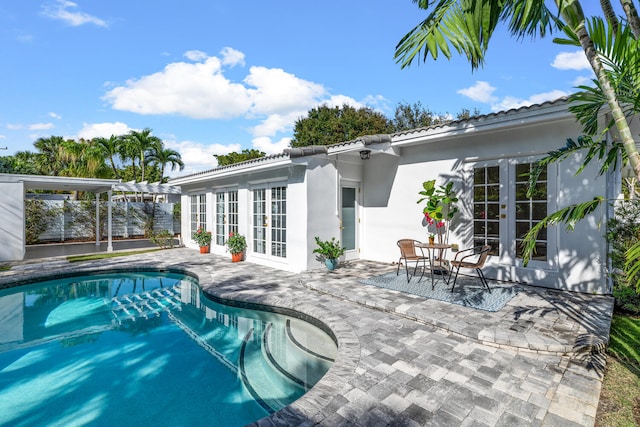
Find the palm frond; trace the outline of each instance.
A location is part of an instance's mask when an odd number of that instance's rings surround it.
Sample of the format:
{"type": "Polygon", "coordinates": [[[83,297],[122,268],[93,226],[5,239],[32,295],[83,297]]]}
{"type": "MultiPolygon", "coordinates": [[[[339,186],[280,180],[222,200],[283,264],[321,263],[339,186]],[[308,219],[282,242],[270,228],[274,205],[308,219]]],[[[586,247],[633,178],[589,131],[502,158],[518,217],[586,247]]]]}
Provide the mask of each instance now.
{"type": "Polygon", "coordinates": [[[559,162],[576,153],[586,151],[586,153],[581,165],[576,172],[575,175],[579,174],[595,159],[599,160],[600,168],[597,174],[602,175],[612,168],[618,168],[618,159],[622,159],[624,165],[626,162],[626,152],[622,144],[616,141],[610,144],[602,139],[594,141],[589,135],[584,135],[577,138],[577,141],[569,138],[564,146],[560,148],[550,152],[536,163],[529,176],[527,196],[531,197],[536,185],[538,178],[542,172],[546,171],[548,166],[553,163],[559,162]]]}
{"type": "Polygon", "coordinates": [[[624,270],[626,274],[629,283],[635,283],[635,287],[638,292],[640,292],[640,281],[638,277],[637,277],[640,272],[640,241],[638,241],[627,250],[625,254],[625,259],[624,270]]]}
{"type": "Polygon", "coordinates": [[[523,263],[525,267],[531,259],[532,255],[536,253],[535,246],[538,234],[544,228],[565,222],[567,231],[572,231],[576,223],[595,211],[605,200],[602,196],[596,196],[593,200],[568,206],[557,211],[544,218],[530,229],[524,237],[521,243],[521,247],[523,251],[523,263]]]}

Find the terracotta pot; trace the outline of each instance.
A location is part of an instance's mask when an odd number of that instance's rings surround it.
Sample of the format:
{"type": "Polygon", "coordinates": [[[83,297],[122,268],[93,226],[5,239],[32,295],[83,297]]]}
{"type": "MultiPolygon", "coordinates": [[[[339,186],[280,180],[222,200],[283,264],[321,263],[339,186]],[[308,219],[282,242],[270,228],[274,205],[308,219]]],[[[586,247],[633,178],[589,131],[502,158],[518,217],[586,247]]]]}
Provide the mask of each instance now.
{"type": "Polygon", "coordinates": [[[429,243],[430,245],[434,245],[435,244],[435,240],[434,237],[429,237],[429,243]]]}
{"type": "Polygon", "coordinates": [[[210,249],[210,247],[208,246],[200,246],[200,253],[203,254],[209,253],[210,249]]]}
{"type": "Polygon", "coordinates": [[[243,253],[238,253],[236,254],[231,254],[232,260],[232,262],[238,262],[242,261],[243,253]]]}

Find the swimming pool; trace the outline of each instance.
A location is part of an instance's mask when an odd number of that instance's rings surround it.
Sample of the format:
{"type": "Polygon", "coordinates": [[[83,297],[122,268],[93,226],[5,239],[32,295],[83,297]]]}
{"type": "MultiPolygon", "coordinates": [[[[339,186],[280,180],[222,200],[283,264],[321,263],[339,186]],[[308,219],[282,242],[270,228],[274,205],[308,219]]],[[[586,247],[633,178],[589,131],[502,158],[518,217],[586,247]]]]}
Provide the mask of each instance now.
{"type": "Polygon", "coordinates": [[[291,315],[220,304],[204,296],[195,279],[185,275],[166,272],[128,272],[78,276],[27,285],[0,291],[0,425],[186,425],[240,426],[261,418],[291,403],[301,396],[326,373],[337,353],[335,341],[324,329],[291,315]]]}

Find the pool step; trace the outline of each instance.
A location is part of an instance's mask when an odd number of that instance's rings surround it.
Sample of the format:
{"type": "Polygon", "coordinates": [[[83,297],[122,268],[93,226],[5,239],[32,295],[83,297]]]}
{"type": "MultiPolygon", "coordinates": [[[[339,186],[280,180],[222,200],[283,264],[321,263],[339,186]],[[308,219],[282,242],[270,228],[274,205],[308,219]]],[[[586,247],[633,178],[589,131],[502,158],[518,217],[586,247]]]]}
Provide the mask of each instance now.
{"type": "Polygon", "coordinates": [[[179,285],[169,288],[157,288],[146,292],[129,294],[118,296],[112,298],[112,313],[115,323],[120,324],[126,320],[135,321],[136,318],[142,317],[146,319],[159,316],[161,312],[173,309],[181,310],[180,291],[179,285]]]}
{"type": "Polygon", "coordinates": [[[325,374],[336,357],[336,346],[329,336],[311,324],[293,319],[287,319],[285,324],[278,327],[272,325],[263,333],[263,351],[265,356],[275,369],[288,378],[308,390],[325,374]]]}
{"type": "Polygon", "coordinates": [[[281,324],[268,323],[264,328],[261,335],[253,329],[245,335],[239,357],[239,363],[241,378],[245,386],[253,396],[265,409],[273,411],[291,403],[300,392],[307,392],[326,373],[336,356],[337,348],[331,337],[313,325],[292,318],[281,324]]]}
{"type": "Polygon", "coordinates": [[[284,375],[270,363],[263,353],[262,339],[252,329],[244,336],[239,356],[239,369],[242,382],[254,399],[266,410],[271,413],[289,404],[304,391],[303,387],[284,375]]]}

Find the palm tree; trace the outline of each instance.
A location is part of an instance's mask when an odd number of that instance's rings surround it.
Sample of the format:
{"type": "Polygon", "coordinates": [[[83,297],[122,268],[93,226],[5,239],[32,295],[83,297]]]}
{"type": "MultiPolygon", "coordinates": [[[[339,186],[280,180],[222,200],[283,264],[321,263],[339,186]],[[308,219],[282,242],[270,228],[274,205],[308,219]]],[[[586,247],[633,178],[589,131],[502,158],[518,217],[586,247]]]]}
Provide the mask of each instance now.
{"type": "Polygon", "coordinates": [[[159,143],[155,144],[149,151],[147,157],[149,163],[160,167],[160,182],[164,182],[164,173],[167,165],[171,165],[171,171],[175,170],[177,166],[181,172],[184,168],[184,164],[179,153],[173,149],[165,148],[161,140],[159,143]]]}
{"type": "MultiPolygon", "coordinates": [[[[596,76],[624,148],[626,156],[638,179],[640,179],[640,157],[624,113],[610,79],[587,30],[585,17],[579,0],[555,0],[558,16],[562,18],[563,22],[546,6],[544,0],[440,0],[436,3],[432,0],[413,0],[421,8],[429,11],[427,18],[403,37],[396,47],[396,58],[403,68],[410,65],[420,54],[424,62],[430,54],[436,60],[440,52],[447,58],[451,57],[450,45],[459,53],[466,55],[474,70],[484,63],[484,56],[494,31],[498,24],[502,22],[507,23],[510,33],[517,38],[543,36],[561,29],[573,36],[582,48],[596,76]]],[[[621,0],[630,25],[634,29],[633,34],[636,39],[640,30],[638,14],[631,0],[621,0]]],[[[601,0],[605,16],[611,18],[611,3],[607,0],[601,0]]]]}
{"type": "Polygon", "coordinates": [[[101,147],[91,140],[80,139],[78,142],[72,140],[66,141],[61,145],[61,158],[65,161],[66,165],[65,169],[60,172],[64,175],[76,177],[103,178],[109,176],[110,171],[106,165],[103,151],[101,147]]]}
{"type": "Polygon", "coordinates": [[[65,167],[61,154],[62,147],[66,141],[61,136],[39,137],[34,143],[35,148],[38,150],[38,154],[36,158],[36,165],[40,171],[40,174],[58,176],[65,167]]]}
{"type": "Polygon", "coordinates": [[[136,174],[135,163],[137,158],[141,173],[140,181],[145,181],[145,165],[147,161],[146,156],[147,153],[155,144],[162,143],[161,139],[151,135],[152,130],[150,128],[146,128],[139,132],[132,130],[123,138],[123,142],[120,153],[123,158],[131,159],[133,167],[134,179],[136,174]]]}
{"type": "Polygon", "coordinates": [[[119,171],[115,163],[114,157],[119,154],[120,150],[120,146],[122,142],[122,137],[113,135],[108,138],[100,137],[95,138],[92,140],[96,145],[102,151],[103,155],[109,162],[112,171],[115,178],[121,178],[119,171]]]}

